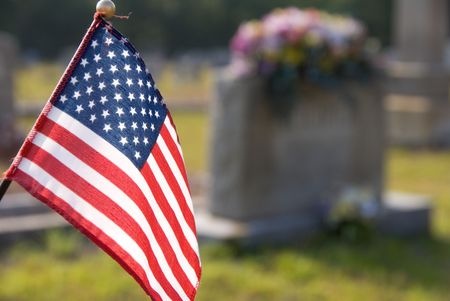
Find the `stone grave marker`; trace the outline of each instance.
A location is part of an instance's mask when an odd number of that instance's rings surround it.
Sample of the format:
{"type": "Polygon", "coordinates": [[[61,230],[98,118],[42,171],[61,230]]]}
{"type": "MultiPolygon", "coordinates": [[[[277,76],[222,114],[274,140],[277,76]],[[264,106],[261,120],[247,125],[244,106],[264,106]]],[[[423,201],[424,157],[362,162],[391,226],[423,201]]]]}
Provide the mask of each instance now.
{"type": "Polygon", "coordinates": [[[217,96],[213,106],[213,127],[212,134],[210,199],[208,210],[213,216],[245,224],[248,231],[255,235],[306,234],[320,229],[325,214],[339,195],[349,188],[354,188],[367,191],[373,201],[380,202],[383,189],[384,136],[382,104],[376,83],[344,83],[337,87],[326,89],[311,86],[299,87],[294,96],[295,100],[286,115],[274,114],[274,106],[284,98],[272,99],[265,91],[264,82],[257,78],[230,80],[222,77],[218,80],[217,96]]]}
{"type": "Polygon", "coordinates": [[[428,1],[424,0],[395,0],[394,5],[394,58],[387,63],[387,92],[389,96],[386,100],[388,131],[389,140],[394,144],[419,146],[428,145],[437,145],[450,146],[450,131],[449,70],[445,63],[445,50],[448,42],[449,26],[448,14],[449,10],[449,2],[445,0],[428,1]]]}

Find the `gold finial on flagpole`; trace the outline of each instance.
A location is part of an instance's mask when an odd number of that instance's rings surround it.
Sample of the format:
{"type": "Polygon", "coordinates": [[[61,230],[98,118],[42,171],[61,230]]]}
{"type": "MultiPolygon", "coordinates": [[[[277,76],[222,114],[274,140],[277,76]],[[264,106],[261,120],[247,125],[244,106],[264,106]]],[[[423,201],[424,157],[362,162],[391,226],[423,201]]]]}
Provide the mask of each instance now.
{"type": "Polygon", "coordinates": [[[100,14],[101,14],[104,18],[109,19],[116,15],[115,14],[116,10],[115,5],[112,0],[101,0],[97,3],[96,8],[96,12],[100,14]]]}

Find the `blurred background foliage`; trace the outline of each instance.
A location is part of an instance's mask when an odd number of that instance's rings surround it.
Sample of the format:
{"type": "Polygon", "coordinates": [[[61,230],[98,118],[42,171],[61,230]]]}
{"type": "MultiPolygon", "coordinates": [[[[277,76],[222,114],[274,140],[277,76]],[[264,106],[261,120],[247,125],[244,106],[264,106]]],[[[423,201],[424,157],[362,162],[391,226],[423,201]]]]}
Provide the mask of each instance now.
{"type": "MultiPolygon", "coordinates": [[[[244,0],[119,0],[115,0],[118,14],[127,14],[132,11],[132,22],[122,21],[112,21],[120,24],[118,26],[140,49],[161,51],[167,54],[175,54],[191,49],[210,49],[227,47],[230,39],[241,21],[260,17],[275,7],[295,6],[300,7],[314,7],[332,12],[338,12],[353,16],[366,22],[370,34],[380,39],[384,45],[389,43],[392,0],[367,1],[359,0],[244,0]]],[[[97,0],[60,1],[48,0],[1,0],[0,8],[3,13],[0,19],[0,30],[10,32],[18,38],[21,48],[29,57],[39,59],[56,59],[63,50],[75,47],[89,23],[97,0]]]]}

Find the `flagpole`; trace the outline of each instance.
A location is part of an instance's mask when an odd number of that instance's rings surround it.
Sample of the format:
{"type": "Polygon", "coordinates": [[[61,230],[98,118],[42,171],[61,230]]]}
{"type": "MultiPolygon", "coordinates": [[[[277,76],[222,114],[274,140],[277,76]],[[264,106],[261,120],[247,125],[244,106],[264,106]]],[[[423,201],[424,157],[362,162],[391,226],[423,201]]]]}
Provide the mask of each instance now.
{"type": "Polygon", "coordinates": [[[11,183],[11,180],[3,179],[0,185],[0,202],[1,202],[11,183]]]}

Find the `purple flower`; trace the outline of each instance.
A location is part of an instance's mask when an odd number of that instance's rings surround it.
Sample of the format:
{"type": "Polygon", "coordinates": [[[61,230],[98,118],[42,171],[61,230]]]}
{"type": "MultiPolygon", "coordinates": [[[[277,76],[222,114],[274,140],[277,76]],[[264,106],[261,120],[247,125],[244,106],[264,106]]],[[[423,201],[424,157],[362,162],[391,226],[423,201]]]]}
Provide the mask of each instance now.
{"type": "MultiPolygon", "coordinates": [[[[325,49],[330,59],[334,61],[355,55],[361,54],[365,37],[365,29],[362,24],[355,19],[321,12],[313,9],[301,10],[294,7],[283,9],[277,9],[265,16],[259,21],[250,21],[241,25],[231,42],[232,64],[236,64],[236,70],[252,72],[257,71],[264,74],[272,73],[281,64],[293,64],[301,70],[303,64],[312,65],[308,61],[308,49],[314,50],[318,48],[325,49]],[[248,61],[244,65],[243,61],[248,61]]],[[[320,66],[311,66],[316,70],[320,66]]]]}

